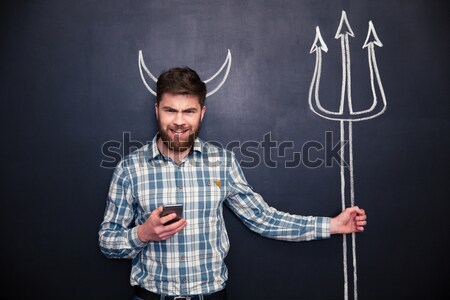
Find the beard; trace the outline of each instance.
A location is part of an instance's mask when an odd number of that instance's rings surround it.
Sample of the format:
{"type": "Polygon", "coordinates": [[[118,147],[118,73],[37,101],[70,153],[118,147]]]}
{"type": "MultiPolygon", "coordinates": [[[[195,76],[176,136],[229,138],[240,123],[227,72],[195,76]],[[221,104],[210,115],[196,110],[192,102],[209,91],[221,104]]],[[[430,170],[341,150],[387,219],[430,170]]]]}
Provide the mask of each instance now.
{"type": "Polygon", "coordinates": [[[186,128],[180,127],[175,127],[166,129],[162,128],[160,123],[158,123],[158,128],[161,139],[164,145],[169,149],[175,152],[181,153],[193,147],[195,140],[198,136],[200,131],[201,125],[201,121],[200,121],[197,128],[193,131],[188,129],[190,131],[188,137],[184,139],[176,136],[169,135],[168,130],[182,130],[186,128]]]}

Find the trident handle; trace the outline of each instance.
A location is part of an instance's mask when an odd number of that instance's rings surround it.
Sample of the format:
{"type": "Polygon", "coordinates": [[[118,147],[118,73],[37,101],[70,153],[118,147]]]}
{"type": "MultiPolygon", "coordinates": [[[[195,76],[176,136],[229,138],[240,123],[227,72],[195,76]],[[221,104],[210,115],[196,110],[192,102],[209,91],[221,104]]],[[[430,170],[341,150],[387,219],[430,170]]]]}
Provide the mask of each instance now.
{"type": "MultiPolygon", "coordinates": [[[[322,65],[322,54],[328,52],[328,48],[323,39],[318,26],[316,28],[316,35],[310,53],[316,52],[316,63],[309,91],[308,101],[311,111],[323,118],[340,122],[341,159],[340,164],[341,198],[342,210],[345,210],[347,203],[346,199],[350,199],[350,205],[355,206],[354,178],[353,159],[353,134],[352,130],[353,122],[362,121],[374,118],[384,113],[387,105],[386,99],[378,69],[375,53],[375,46],[381,47],[383,46],[378,37],[372,22],[373,21],[369,21],[369,30],[363,48],[367,48],[370,77],[373,100],[371,107],[365,110],[358,111],[354,111],[353,107],[351,91],[351,62],[349,42],[349,37],[355,37],[347,18],[346,12],[342,11],[340,22],[334,39],[341,39],[342,67],[342,82],[339,111],[329,111],[321,105],[319,95],[322,65]],[[381,104],[378,100],[378,94],[382,98],[381,104]]],[[[353,232],[351,237],[352,245],[352,253],[354,300],[358,299],[357,284],[356,241],[355,235],[353,232]]],[[[343,235],[344,299],[348,300],[347,240],[347,236],[343,235]]]]}
{"type": "MultiPolygon", "coordinates": [[[[340,158],[340,170],[341,192],[341,206],[344,211],[347,205],[354,206],[355,202],[354,176],[353,161],[353,144],[352,131],[353,125],[351,121],[340,121],[340,141],[341,145],[340,158]],[[348,199],[350,199],[350,203],[348,203],[348,199]]],[[[357,273],[356,250],[356,237],[355,233],[351,234],[352,257],[353,275],[354,299],[357,300],[358,296],[357,287],[357,273]]],[[[343,234],[343,257],[344,279],[344,299],[348,300],[348,268],[347,255],[348,251],[347,242],[347,235],[343,234]]]]}

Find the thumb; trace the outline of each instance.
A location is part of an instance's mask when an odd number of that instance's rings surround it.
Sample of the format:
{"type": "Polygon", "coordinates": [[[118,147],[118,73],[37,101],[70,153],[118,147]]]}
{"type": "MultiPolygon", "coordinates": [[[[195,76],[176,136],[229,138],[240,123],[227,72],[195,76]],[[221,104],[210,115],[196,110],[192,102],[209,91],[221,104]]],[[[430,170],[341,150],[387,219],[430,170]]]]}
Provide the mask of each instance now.
{"type": "Polygon", "coordinates": [[[361,213],[362,210],[357,206],[354,206],[347,208],[347,211],[352,214],[353,213],[359,213],[357,214],[361,213]]]}
{"type": "Polygon", "coordinates": [[[160,218],[160,216],[163,211],[163,206],[160,206],[152,212],[150,216],[150,218],[160,218]]]}

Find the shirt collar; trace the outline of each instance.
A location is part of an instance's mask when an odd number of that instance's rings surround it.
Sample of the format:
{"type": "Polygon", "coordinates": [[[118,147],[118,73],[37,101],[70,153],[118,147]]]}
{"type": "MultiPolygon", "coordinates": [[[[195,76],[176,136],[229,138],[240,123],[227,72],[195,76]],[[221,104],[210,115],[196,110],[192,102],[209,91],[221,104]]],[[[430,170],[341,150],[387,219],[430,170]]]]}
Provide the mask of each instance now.
{"type": "MultiPolygon", "coordinates": [[[[159,157],[163,158],[164,157],[157,146],[157,140],[159,137],[159,133],[157,133],[154,137],[151,143],[149,144],[148,149],[148,153],[149,161],[155,159],[159,157]]],[[[205,142],[198,137],[197,137],[194,142],[194,146],[193,147],[188,155],[191,155],[191,153],[196,152],[200,153],[201,155],[205,142]]]]}

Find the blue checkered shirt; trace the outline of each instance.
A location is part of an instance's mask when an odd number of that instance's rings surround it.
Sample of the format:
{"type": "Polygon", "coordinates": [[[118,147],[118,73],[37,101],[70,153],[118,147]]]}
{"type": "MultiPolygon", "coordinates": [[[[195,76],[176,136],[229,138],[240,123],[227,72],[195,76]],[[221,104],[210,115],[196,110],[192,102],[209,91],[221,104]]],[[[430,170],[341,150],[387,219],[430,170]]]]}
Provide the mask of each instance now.
{"type": "Polygon", "coordinates": [[[112,178],[104,218],[99,230],[99,242],[101,250],[108,258],[132,258],[132,267],[130,279],[131,285],[136,285],[159,294],[181,295],[207,294],[224,289],[227,278],[227,269],[223,261],[229,250],[229,241],[223,217],[223,203],[227,204],[248,228],[266,237],[290,241],[305,241],[329,237],[329,218],[293,215],[277,211],[266,203],[260,195],[254,192],[247,182],[241,169],[232,152],[197,139],[192,150],[179,165],[161,154],[156,146],[157,135],[152,142],[128,155],[117,165],[112,178]],[[145,222],[153,210],[166,204],[182,204],[184,208],[183,216],[188,222],[188,226],[166,241],[142,243],[137,234],[137,226],[145,222]]]}

